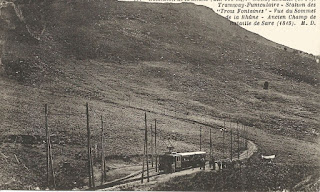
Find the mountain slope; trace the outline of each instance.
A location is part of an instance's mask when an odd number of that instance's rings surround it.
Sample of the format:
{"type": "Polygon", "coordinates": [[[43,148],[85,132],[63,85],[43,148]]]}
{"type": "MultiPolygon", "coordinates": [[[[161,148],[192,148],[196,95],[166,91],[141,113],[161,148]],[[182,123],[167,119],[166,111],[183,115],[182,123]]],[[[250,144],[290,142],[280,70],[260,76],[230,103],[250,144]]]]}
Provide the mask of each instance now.
{"type": "MultiPolygon", "coordinates": [[[[315,163],[319,162],[319,92],[319,65],[314,60],[277,48],[275,44],[238,26],[229,25],[229,21],[207,8],[190,4],[153,4],[130,2],[102,1],[32,1],[16,0],[1,7],[0,31],[2,44],[1,51],[1,109],[1,133],[4,137],[11,135],[34,135],[45,137],[43,107],[46,102],[49,106],[49,113],[56,114],[66,113],[74,115],[49,116],[50,130],[57,140],[53,146],[59,186],[63,189],[83,185],[85,174],[85,160],[73,158],[79,153],[85,156],[86,121],[84,104],[89,101],[90,111],[90,121],[93,131],[94,144],[99,142],[100,114],[104,117],[107,128],[106,139],[108,156],[117,155],[121,157],[142,154],[142,134],[144,110],[153,112],[148,114],[148,122],[156,118],[159,122],[161,150],[164,151],[169,137],[178,151],[197,150],[199,125],[180,119],[187,119],[208,124],[215,128],[219,128],[224,120],[240,123],[249,127],[248,137],[256,141],[260,148],[266,152],[281,154],[278,162],[289,163],[315,163]],[[70,162],[79,173],[76,184],[70,184],[70,180],[75,179],[71,172],[63,172],[64,162],[70,162]],[[269,90],[263,90],[264,81],[269,81],[269,90]]],[[[9,158],[14,158],[13,153],[18,154],[25,164],[33,170],[27,178],[37,178],[32,186],[45,186],[43,177],[45,169],[45,149],[43,145],[26,146],[22,144],[12,144],[5,139],[0,151],[9,158]],[[36,161],[31,163],[18,151],[28,151],[32,149],[31,155],[36,161]]],[[[7,183],[10,178],[17,178],[12,161],[9,167],[6,163],[0,164],[5,176],[0,183],[7,183]]],[[[218,157],[222,155],[222,143],[219,130],[214,130],[216,148],[215,152],[218,157]]],[[[17,188],[26,188],[25,181],[14,179],[19,181],[17,188]]],[[[20,170],[23,174],[27,170],[20,170]]],[[[0,188],[7,188],[4,184],[0,188]]]]}

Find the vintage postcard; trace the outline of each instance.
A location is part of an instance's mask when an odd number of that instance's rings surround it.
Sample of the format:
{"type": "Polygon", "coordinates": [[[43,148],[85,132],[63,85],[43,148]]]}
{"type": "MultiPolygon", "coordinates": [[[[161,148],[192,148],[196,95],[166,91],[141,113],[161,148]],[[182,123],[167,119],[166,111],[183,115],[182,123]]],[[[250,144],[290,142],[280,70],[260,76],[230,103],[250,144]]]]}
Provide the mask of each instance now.
{"type": "Polygon", "coordinates": [[[320,15],[319,0],[111,0],[0,0],[0,190],[50,190],[167,191],[320,191],[320,91],[319,87],[320,71],[320,15]]]}

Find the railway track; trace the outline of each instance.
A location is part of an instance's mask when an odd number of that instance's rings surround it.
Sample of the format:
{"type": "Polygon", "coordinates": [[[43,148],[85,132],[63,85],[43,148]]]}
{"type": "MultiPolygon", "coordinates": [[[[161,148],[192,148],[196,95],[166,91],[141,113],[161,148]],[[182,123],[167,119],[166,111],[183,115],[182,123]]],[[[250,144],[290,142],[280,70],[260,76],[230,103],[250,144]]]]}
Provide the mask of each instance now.
{"type": "MultiPolygon", "coordinates": [[[[138,171],[138,172],[133,173],[129,175],[119,179],[117,179],[113,181],[105,183],[99,186],[97,186],[93,188],[89,188],[88,190],[93,191],[91,190],[96,190],[108,188],[118,185],[124,184],[127,183],[141,180],[141,176],[138,176],[142,174],[142,171],[138,171]]],[[[155,175],[150,175],[149,178],[151,178],[160,174],[153,174],[155,175]]],[[[156,170],[153,168],[151,168],[149,171],[156,170]]],[[[147,179],[147,176],[145,176],[144,179],[147,179]]],[[[146,173],[147,171],[145,170],[144,172],[146,173]]]]}
{"type": "MultiPolygon", "coordinates": [[[[130,183],[140,181],[141,179],[141,175],[142,171],[138,171],[122,178],[109,182],[103,184],[99,186],[92,188],[87,189],[91,191],[93,190],[97,190],[106,189],[130,183]]],[[[180,175],[187,174],[191,174],[201,170],[186,169],[182,171],[174,173],[175,174],[160,174],[156,172],[154,168],[149,169],[150,173],[150,174],[149,178],[162,177],[162,175],[166,175],[169,177],[174,177],[180,175]]],[[[249,158],[256,152],[257,152],[257,146],[251,141],[249,141],[247,150],[243,151],[240,156],[240,160],[248,159],[249,158]]],[[[144,176],[144,180],[146,183],[147,176],[144,176]]],[[[208,166],[209,165],[207,161],[206,166],[208,166]]],[[[146,175],[146,171],[145,169],[145,173],[144,175],[146,175]]]]}

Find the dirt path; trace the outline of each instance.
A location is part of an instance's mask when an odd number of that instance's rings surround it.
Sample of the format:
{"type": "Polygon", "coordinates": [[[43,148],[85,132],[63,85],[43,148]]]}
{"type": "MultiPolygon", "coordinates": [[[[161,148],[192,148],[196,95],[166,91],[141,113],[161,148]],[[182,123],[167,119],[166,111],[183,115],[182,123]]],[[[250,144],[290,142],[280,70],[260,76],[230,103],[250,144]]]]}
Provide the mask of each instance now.
{"type": "MultiPolygon", "coordinates": [[[[159,174],[155,172],[155,170],[150,171],[150,175],[151,177],[149,182],[145,179],[143,184],[139,181],[132,182],[119,185],[108,188],[102,189],[100,190],[107,191],[117,191],[125,189],[136,190],[143,191],[147,191],[154,187],[160,183],[166,182],[175,177],[180,176],[194,174],[201,171],[211,171],[209,168],[208,163],[206,166],[206,170],[202,170],[199,168],[190,169],[181,171],[174,173],[157,175],[159,174]]],[[[248,149],[244,151],[240,154],[240,160],[248,159],[249,158],[256,152],[257,152],[257,147],[252,141],[248,141],[248,149]]],[[[141,176],[137,176],[135,177],[139,177],[141,176]]]]}

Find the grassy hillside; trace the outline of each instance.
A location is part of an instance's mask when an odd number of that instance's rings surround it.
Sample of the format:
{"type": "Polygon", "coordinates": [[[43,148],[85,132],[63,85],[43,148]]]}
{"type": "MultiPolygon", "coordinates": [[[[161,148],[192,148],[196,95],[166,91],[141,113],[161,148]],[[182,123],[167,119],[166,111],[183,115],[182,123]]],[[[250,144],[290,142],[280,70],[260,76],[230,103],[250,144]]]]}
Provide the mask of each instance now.
{"type": "MultiPolygon", "coordinates": [[[[39,186],[45,187],[45,148],[41,141],[44,137],[44,103],[49,104],[49,126],[55,140],[53,147],[59,187],[65,189],[84,185],[86,172],[85,167],[86,135],[85,103],[89,101],[90,111],[90,121],[94,143],[99,143],[100,127],[100,115],[104,117],[106,128],[106,148],[108,157],[116,155],[121,158],[142,154],[143,144],[142,139],[144,123],[144,111],[148,111],[148,123],[157,117],[160,134],[160,150],[164,151],[169,139],[178,151],[198,150],[199,127],[203,127],[206,135],[209,127],[220,128],[225,120],[234,127],[236,120],[248,127],[248,138],[255,141],[264,152],[279,155],[278,162],[291,164],[306,163],[315,164],[319,163],[319,65],[314,60],[277,48],[276,44],[236,26],[230,25],[228,21],[207,8],[190,4],[152,4],[131,2],[101,1],[33,1],[15,0],[15,6],[8,4],[1,9],[0,25],[1,65],[0,75],[1,95],[1,106],[0,129],[3,143],[0,149],[1,166],[0,188],[23,188],[39,186]],[[38,144],[14,142],[7,139],[10,135],[34,135],[40,137],[38,144]],[[63,167],[67,161],[71,164],[72,170],[67,170],[63,167]],[[263,90],[264,81],[269,81],[269,90],[263,90]],[[79,173],[75,179],[73,174],[75,170],[79,173]],[[19,158],[19,163],[15,159],[14,154],[19,158]],[[70,115],[53,115],[66,113],[70,115]]],[[[213,129],[216,156],[222,157],[222,140],[220,130],[213,129]]],[[[208,148],[208,138],[204,142],[208,148]]]]}

